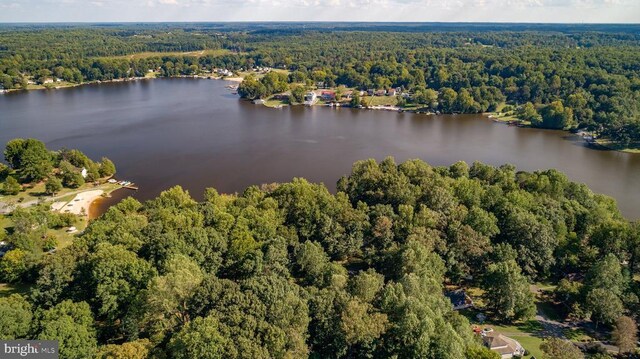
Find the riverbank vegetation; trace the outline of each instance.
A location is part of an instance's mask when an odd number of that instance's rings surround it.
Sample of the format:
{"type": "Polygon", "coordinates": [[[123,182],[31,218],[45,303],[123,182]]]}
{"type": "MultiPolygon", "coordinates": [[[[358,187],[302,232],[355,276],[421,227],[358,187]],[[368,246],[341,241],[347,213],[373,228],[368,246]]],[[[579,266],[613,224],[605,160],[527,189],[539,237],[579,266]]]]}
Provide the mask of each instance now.
{"type": "MultiPolygon", "coordinates": [[[[620,335],[617,326],[634,327],[638,317],[638,264],[640,227],[623,219],[611,198],[591,192],[585,185],[571,182],[559,171],[520,172],[508,164],[497,168],[479,163],[434,167],[416,159],[399,164],[388,158],[379,163],[373,160],[355,162],[350,175],[339,179],[335,196],[324,186],[297,179],[287,183],[248,187],[242,194],[224,195],[208,188],[203,202],[197,202],[178,186],[143,204],[129,197],[108,210],[67,247],[33,261],[26,256],[2,257],[0,268],[11,274],[14,282],[32,289],[0,299],[1,319],[13,325],[0,325],[0,337],[59,339],[61,358],[114,357],[118,356],[196,358],[359,358],[363,357],[432,358],[496,358],[482,344],[466,317],[457,313],[444,295],[445,286],[482,289],[482,313],[493,322],[520,326],[537,313],[529,283],[542,280],[554,288],[552,304],[564,309],[557,314],[579,323],[592,323],[600,333],[620,335]]],[[[14,246],[42,241],[30,224],[6,238],[14,246]]],[[[584,357],[570,342],[547,340],[544,348],[535,348],[536,353],[564,346],[584,357]]],[[[525,345],[541,345],[539,341],[522,339],[525,345]]]]}
{"type": "Polygon", "coordinates": [[[105,157],[99,162],[94,162],[79,150],[74,150],[63,149],[55,152],[47,149],[44,143],[35,139],[24,139],[18,138],[7,142],[4,152],[4,158],[8,166],[0,163],[0,179],[3,183],[2,188],[2,202],[12,201],[21,202],[30,196],[58,195],[65,189],[74,190],[83,186],[87,183],[96,183],[115,174],[116,168],[112,161],[105,157]]]}
{"type": "Polygon", "coordinates": [[[619,148],[635,147],[640,141],[640,73],[635,64],[640,63],[640,39],[635,26],[573,25],[535,26],[511,25],[431,25],[357,26],[353,32],[339,24],[298,25],[294,24],[145,24],[139,25],[89,26],[57,26],[21,25],[0,27],[0,82],[5,89],[23,88],[142,77],[150,73],[159,76],[177,76],[233,74],[259,73],[264,69],[285,69],[290,72],[286,79],[248,79],[240,94],[248,98],[261,98],[289,91],[300,86],[307,90],[319,87],[335,88],[340,85],[357,90],[386,90],[398,88],[408,96],[399,98],[400,105],[431,112],[456,113],[493,112],[504,101],[519,111],[530,102],[537,113],[530,122],[532,126],[559,129],[583,129],[619,148]]]}

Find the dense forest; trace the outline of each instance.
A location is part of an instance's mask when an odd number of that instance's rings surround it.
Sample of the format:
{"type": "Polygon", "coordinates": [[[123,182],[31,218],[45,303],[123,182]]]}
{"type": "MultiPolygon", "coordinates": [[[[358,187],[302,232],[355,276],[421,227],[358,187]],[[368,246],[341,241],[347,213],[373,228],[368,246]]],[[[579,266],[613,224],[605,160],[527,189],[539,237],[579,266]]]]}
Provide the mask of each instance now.
{"type": "Polygon", "coordinates": [[[52,76],[73,83],[143,76],[152,69],[162,76],[191,75],[216,68],[238,71],[256,66],[285,69],[290,73],[284,79],[256,84],[249,97],[260,97],[299,86],[321,82],[328,86],[343,85],[364,90],[400,87],[412,94],[411,100],[432,110],[447,113],[475,113],[495,110],[505,102],[517,109],[520,117],[539,127],[567,129],[585,129],[626,146],[637,147],[640,136],[640,38],[637,27],[631,25],[605,26],[458,24],[445,25],[395,24],[320,24],[163,24],[70,26],[0,26],[0,85],[6,89],[26,88],[29,82],[42,83],[52,76]],[[195,55],[186,52],[220,49],[220,53],[195,55]],[[158,51],[158,56],[135,57],[126,55],[158,51]]]}
{"type": "MultiPolygon", "coordinates": [[[[623,220],[612,198],[592,193],[585,185],[571,182],[559,171],[519,172],[511,164],[497,168],[479,163],[434,167],[417,159],[397,164],[390,157],[381,162],[369,160],[354,163],[351,174],[339,179],[335,196],[324,186],[298,178],[290,182],[248,187],[242,194],[225,195],[209,188],[200,203],[178,186],[143,204],[128,197],[96,220],[71,245],[52,254],[43,254],[42,228],[55,224],[55,215],[41,207],[20,212],[10,233],[2,234],[13,247],[0,261],[2,279],[32,288],[26,293],[0,298],[0,338],[59,339],[61,358],[437,358],[494,358],[498,356],[481,345],[467,317],[454,310],[443,293],[445,284],[482,288],[489,318],[509,323],[529,319],[536,311],[529,283],[544,281],[556,284],[554,294],[565,310],[561,315],[615,331],[620,322],[635,330],[640,308],[640,288],[634,277],[640,270],[640,225],[623,220]]],[[[581,358],[585,355],[567,342],[549,338],[542,347],[547,358],[581,358]]],[[[611,358],[598,353],[592,358],[611,358]]]]}

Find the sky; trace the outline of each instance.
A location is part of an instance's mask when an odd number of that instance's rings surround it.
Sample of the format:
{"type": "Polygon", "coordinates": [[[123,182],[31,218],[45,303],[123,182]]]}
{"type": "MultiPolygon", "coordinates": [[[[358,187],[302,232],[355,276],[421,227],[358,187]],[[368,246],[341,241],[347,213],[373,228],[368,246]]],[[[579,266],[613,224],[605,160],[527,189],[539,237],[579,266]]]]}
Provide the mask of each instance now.
{"type": "Polygon", "coordinates": [[[481,22],[530,22],[553,23],[640,23],[640,0],[0,0],[0,22],[143,22],[184,21],[342,21],[481,22]]]}

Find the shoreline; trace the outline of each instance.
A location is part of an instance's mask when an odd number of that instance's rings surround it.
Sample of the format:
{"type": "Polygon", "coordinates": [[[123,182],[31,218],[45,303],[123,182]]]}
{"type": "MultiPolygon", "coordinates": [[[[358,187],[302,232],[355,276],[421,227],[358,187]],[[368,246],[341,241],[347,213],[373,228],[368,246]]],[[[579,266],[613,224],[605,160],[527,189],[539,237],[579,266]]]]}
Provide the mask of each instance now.
{"type": "MultiPolygon", "coordinates": [[[[36,90],[54,90],[63,89],[95,84],[109,83],[130,82],[159,79],[182,78],[212,80],[233,82],[238,84],[242,82],[243,78],[239,76],[229,77],[220,77],[197,75],[175,75],[177,76],[159,77],[136,77],[124,79],[117,79],[102,81],[94,81],[56,87],[47,88],[47,87],[27,89],[15,89],[5,90],[0,95],[20,92],[24,92],[36,90]]],[[[393,112],[435,115],[440,114],[427,111],[423,111],[416,109],[406,109],[401,107],[381,105],[369,106],[352,107],[348,105],[344,106],[340,104],[322,103],[317,103],[311,106],[338,108],[342,107],[365,110],[389,111],[393,112]]],[[[640,148],[620,148],[614,144],[606,140],[597,140],[593,144],[587,143],[591,149],[601,149],[630,154],[640,154],[640,148]]],[[[487,112],[478,114],[488,118],[494,122],[519,127],[531,127],[530,125],[524,124],[512,116],[501,116],[496,112],[487,112]]],[[[280,109],[291,106],[307,106],[303,104],[289,104],[267,105],[268,99],[265,99],[261,106],[271,109],[280,109]]],[[[566,130],[559,131],[570,132],[566,130]]]]}
{"type": "Polygon", "coordinates": [[[34,88],[1,90],[4,92],[0,92],[0,95],[14,93],[35,91],[50,90],[58,90],[79,87],[89,85],[94,85],[116,83],[124,83],[160,79],[181,78],[198,79],[209,80],[226,81],[240,83],[243,81],[243,77],[218,77],[198,75],[174,75],[176,76],[148,77],[137,77],[122,79],[116,79],[99,81],[101,80],[79,83],[62,85],[62,86],[45,87],[45,86],[34,88]]]}
{"type": "Polygon", "coordinates": [[[86,215],[86,220],[91,220],[100,217],[99,211],[99,207],[102,201],[106,199],[111,197],[111,194],[117,191],[124,189],[123,187],[120,187],[107,192],[102,193],[100,196],[94,198],[89,204],[88,209],[86,215]]]}

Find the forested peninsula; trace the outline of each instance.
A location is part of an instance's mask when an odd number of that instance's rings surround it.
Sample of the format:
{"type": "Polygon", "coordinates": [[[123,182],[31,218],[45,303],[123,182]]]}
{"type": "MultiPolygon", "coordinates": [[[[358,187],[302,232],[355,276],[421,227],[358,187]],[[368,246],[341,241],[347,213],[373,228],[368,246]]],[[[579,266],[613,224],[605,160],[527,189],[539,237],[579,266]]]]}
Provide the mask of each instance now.
{"type": "Polygon", "coordinates": [[[4,255],[0,262],[0,276],[22,290],[0,298],[0,338],[59,339],[61,358],[449,358],[500,358],[484,346],[475,328],[503,328],[517,334],[528,355],[545,358],[584,358],[584,354],[568,341],[562,340],[532,316],[537,313],[554,313],[554,318],[575,323],[561,334],[579,343],[583,335],[593,337],[582,349],[591,358],[611,358],[599,343],[610,334],[621,352],[633,349],[638,312],[640,227],[622,218],[613,199],[595,193],[555,170],[523,172],[508,164],[498,168],[479,163],[434,167],[418,159],[396,164],[391,157],[379,162],[368,160],[355,163],[350,174],[338,180],[335,196],[323,185],[297,178],[288,183],[251,186],[241,194],[227,195],[208,188],[201,203],[177,186],[144,203],[128,198],[106,211],[67,247],[43,256],[40,211],[21,213],[21,222],[3,239],[23,256],[4,255]],[[448,292],[465,289],[476,303],[472,308],[454,311],[448,292]]]}
{"type": "Polygon", "coordinates": [[[507,119],[536,127],[584,131],[598,143],[617,149],[638,149],[640,140],[640,60],[638,27],[634,25],[606,25],[384,24],[232,24],[214,24],[3,25],[0,29],[0,84],[4,90],[61,87],[90,82],[161,76],[245,77],[245,82],[237,91],[245,98],[270,100],[275,94],[282,104],[303,103],[305,93],[318,89],[328,89],[328,102],[340,101],[344,93],[353,93],[348,102],[353,106],[388,104],[420,111],[447,113],[469,113],[494,112],[507,119]],[[355,92],[365,91],[371,98],[364,104],[355,92]],[[382,92],[384,100],[374,96],[382,92]]]}

